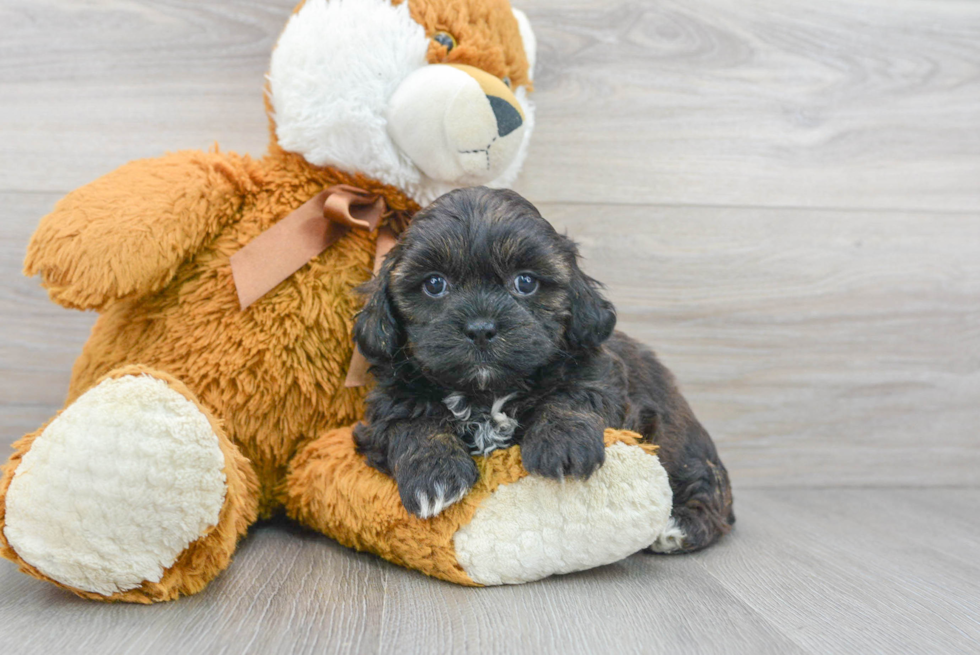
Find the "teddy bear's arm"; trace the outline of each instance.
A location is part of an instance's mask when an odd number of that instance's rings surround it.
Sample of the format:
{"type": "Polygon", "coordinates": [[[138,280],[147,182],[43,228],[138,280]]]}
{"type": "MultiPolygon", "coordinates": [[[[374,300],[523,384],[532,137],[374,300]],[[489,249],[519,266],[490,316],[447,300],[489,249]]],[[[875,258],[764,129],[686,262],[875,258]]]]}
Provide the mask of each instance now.
{"type": "Polygon", "coordinates": [[[174,276],[178,267],[213,235],[237,215],[247,192],[256,185],[257,165],[251,159],[231,154],[183,151],[156,158],[132,162],[66,195],[41,222],[29,245],[24,270],[29,277],[39,273],[51,298],[63,306],[81,309],[99,309],[118,298],[142,296],[162,288],[174,276]]]}

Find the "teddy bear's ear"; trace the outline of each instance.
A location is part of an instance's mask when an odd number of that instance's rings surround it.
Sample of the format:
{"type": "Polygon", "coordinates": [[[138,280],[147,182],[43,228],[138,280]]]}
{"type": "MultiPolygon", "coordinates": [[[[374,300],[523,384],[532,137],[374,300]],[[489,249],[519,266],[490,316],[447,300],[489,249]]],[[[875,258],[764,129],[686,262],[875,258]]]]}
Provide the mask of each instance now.
{"type": "Polygon", "coordinates": [[[533,80],[536,60],[536,52],[537,48],[536,39],[529,20],[523,11],[516,9],[512,9],[514,16],[517,21],[527,60],[528,60],[528,78],[533,80]]]}
{"type": "Polygon", "coordinates": [[[354,328],[354,338],[359,350],[371,364],[379,364],[392,361],[402,344],[404,336],[397,313],[391,300],[389,287],[391,274],[398,257],[397,245],[388,255],[378,274],[358,290],[367,296],[365,306],[357,316],[354,328]]]}

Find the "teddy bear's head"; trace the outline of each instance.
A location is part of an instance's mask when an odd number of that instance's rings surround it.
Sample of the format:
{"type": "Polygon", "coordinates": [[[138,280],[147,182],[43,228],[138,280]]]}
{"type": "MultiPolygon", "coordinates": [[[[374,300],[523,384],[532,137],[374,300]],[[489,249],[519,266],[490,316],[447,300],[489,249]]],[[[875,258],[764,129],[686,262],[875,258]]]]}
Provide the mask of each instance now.
{"type": "Polygon", "coordinates": [[[402,189],[423,205],[452,188],[471,185],[507,186],[514,180],[524,158],[533,125],[533,105],[528,101],[535,56],[535,39],[527,18],[504,0],[306,0],[297,7],[281,35],[272,56],[268,82],[269,103],[276,141],[283,149],[300,154],[311,164],[361,173],[402,189]]]}

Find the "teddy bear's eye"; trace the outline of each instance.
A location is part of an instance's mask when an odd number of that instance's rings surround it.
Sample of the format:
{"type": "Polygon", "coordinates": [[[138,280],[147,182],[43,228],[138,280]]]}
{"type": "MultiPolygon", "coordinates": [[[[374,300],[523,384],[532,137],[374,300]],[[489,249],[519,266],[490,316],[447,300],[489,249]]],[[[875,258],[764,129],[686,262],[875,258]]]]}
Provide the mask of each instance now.
{"type": "Polygon", "coordinates": [[[457,44],[456,39],[450,33],[443,31],[434,33],[432,39],[444,47],[450,52],[457,44]]]}
{"type": "Polygon", "coordinates": [[[506,76],[502,78],[503,83],[509,88],[512,88],[512,84],[511,79],[507,76],[506,76]]]}

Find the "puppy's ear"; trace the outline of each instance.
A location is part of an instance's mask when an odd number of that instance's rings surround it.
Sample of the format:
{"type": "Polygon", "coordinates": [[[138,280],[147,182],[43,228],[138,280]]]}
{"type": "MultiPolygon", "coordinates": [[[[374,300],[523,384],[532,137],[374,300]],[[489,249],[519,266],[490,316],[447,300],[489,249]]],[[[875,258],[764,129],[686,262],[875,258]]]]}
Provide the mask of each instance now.
{"type": "Polygon", "coordinates": [[[377,275],[359,288],[360,292],[367,296],[365,306],[357,316],[354,328],[354,339],[360,351],[370,363],[375,364],[390,361],[394,358],[403,341],[403,332],[390,296],[390,277],[398,256],[397,247],[390,251],[377,275]]]}
{"type": "Polygon", "coordinates": [[[566,329],[566,340],[571,350],[584,350],[596,348],[610,337],[616,325],[616,314],[613,305],[599,291],[599,283],[581,271],[576,261],[573,265],[572,278],[570,284],[570,315],[566,329]]]}

